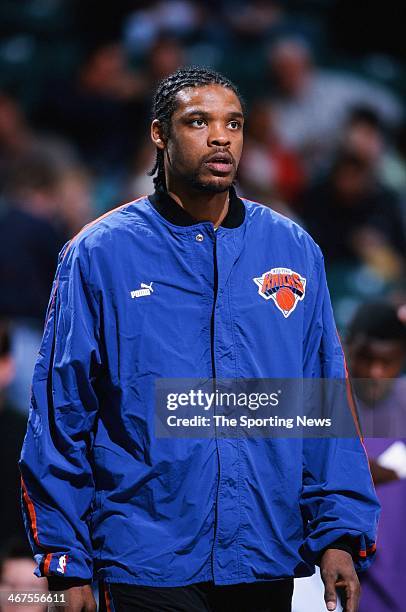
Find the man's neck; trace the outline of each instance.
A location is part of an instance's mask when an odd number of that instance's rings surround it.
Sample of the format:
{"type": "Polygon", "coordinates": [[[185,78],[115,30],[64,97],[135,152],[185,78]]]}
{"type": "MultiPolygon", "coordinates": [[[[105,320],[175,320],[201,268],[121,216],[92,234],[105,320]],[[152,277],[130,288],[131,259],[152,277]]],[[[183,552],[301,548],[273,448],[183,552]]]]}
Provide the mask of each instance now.
{"type": "Polygon", "coordinates": [[[211,221],[216,228],[220,225],[226,216],[229,208],[229,191],[218,193],[203,193],[198,190],[193,190],[193,192],[189,189],[186,190],[174,185],[168,185],[168,193],[176,203],[198,221],[211,221]]]}

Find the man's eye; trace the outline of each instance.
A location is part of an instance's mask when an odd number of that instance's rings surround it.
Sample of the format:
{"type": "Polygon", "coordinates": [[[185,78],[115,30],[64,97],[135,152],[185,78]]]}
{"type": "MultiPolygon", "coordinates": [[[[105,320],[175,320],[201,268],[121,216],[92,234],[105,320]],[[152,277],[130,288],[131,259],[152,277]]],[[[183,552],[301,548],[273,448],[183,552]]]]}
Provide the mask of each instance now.
{"type": "Polygon", "coordinates": [[[205,121],[202,119],[196,119],[191,121],[191,125],[195,126],[196,127],[203,127],[205,125],[205,121]]]}
{"type": "Polygon", "coordinates": [[[241,127],[241,123],[239,121],[235,120],[234,120],[229,123],[229,125],[230,127],[235,130],[240,128],[241,127]]]}

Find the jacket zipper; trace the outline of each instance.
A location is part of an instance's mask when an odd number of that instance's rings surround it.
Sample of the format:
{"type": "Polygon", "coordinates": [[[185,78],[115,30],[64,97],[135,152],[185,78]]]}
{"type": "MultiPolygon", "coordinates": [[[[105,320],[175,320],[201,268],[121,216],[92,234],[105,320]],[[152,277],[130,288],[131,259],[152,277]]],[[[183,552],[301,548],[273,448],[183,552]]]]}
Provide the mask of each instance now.
{"type": "Polygon", "coordinates": [[[217,244],[216,233],[214,236],[213,258],[214,268],[214,272],[213,307],[211,316],[210,329],[211,354],[212,376],[213,381],[215,381],[216,375],[215,350],[215,316],[217,300],[218,286],[218,279],[217,256],[217,244]]]}
{"type": "MultiPolygon", "coordinates": [[[[214,237],[213,257],[214,269],[213,307],[211,316],[210,331],[211,352],[213,391],[214,393],[216,389],[216,373],[215,350],[215,317],[218,293],[218,277],[217,254],[217,237],[215,232],[214,237]]],[[[214,512],[214,535],[211,556],[211,561],[213,580],[214,578],[214,563],[216,544],[216,540],[218,524],[218,500],[221,476],[221,469],[219,449],[216,436],[216,447],[218,472],[214,512]]]]}

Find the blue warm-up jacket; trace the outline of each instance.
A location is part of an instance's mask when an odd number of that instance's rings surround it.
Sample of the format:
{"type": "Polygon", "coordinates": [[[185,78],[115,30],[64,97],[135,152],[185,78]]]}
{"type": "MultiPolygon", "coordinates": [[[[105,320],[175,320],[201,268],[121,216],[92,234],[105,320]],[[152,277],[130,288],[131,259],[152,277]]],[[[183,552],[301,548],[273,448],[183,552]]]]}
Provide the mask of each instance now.
{"type": "Polygon", "coordinates": [[[34,373],[29,421],[20,462],[24,519],[38,566],[37,575],[90,579],[94,575],[106,581],[158,586],[179,586],[212,579],[218,585],[310,575],[320,554],[330,544],[342,538],[352,541],[358,570],[367,567],[374,553],[378,506],[363,446],[359,438],[275,439],[163,439],[154,436],[154,391],[156,378],[345,378],[344,358],[335,327],[320,249],[301,227],[268,208],[237,197],[231,189],[230,209],[222,225],[215,231],[211,222],[196,222],[164,193],[123,205],[86,227],[62,249],[52,292],[42,344],[34,373]]]}

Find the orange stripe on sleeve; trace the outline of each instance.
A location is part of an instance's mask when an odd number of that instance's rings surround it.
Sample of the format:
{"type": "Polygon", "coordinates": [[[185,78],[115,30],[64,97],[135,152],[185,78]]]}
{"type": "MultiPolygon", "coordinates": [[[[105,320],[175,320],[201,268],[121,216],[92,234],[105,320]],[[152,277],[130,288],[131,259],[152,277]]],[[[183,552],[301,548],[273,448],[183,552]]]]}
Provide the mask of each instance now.
{"type": "Polygon", "coordinates": [[[348,401],[354,422],[358,435],[363,445],[363,438],[361,430],[358,416],[352,391],[348,369],[345,354],[338,331],[336,330],[338,340],[340,344],[344,362],[345,373],[346,383],[346,392],[348,401]]]}
{"type": "Polygon", "coordinates": [[[359,556],[363,558],[365,558],[370,554],[374,553],[376,550],[376,544],[373,544],[371,547],[366,550],[362,550],[359,552],[359,556]]]}
{"type": "Polygon", "coordinates": [[[44,563],[44,573],[46,576],[49,575],[49,569],[52,557],[52,553],[48,553],[46,556],[44,563]]]}
{"type": "Polygon", "coordinates": [[[110,593],[108,587],[108,586],[105,582],[104,584],[104,591],[106,607],[107,612],[112,612],[111,599],[110,593]]]}
{"type": "Polygon", "coordinates": [[[26,504],[30,519],[31,524],[31,528],[34,540],[38,546],[42,546],[41,545],[38,538],[37,523],[35,508],[29,496],[24,482],[21,476],[21,482],[23,493],[23,498],[26,504]]]}

